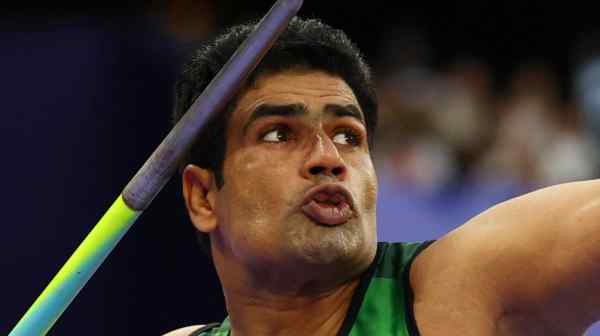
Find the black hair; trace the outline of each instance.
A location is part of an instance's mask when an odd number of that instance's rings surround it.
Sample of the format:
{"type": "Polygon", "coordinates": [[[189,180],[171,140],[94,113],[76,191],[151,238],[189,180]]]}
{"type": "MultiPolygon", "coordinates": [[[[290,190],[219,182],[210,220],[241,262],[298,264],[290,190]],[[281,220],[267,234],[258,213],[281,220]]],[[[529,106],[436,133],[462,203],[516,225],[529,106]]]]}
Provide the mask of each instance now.
{"type": "MultiPolygon", "coordinates": [[[[241,91],[253,84],[258,76],[298,68],[319,70],[342,78],[353,91],[365,116],[368,144],[372,149],[374,133],[377,122],[377,102],[371,72],[358,48],[352,43],[343,31],[331,27],[316,19],[302,19],[295,17],[290,22],[288,27],[280,36],[247,81],[241,91]]],[[[207,42],[196,51],[190,62],[185,65],[180,78],[175,85],[175,107],[172,120],[174,124],[179,120],[235,51],[254,29],[257,22],[233,26],[222,34],[207,42]]],[[[226,140],[225,136],[228,122],[237,102],[235,98],[220,113],[216,113],[208,122],[180,163],[180,170],[189,163],[213,171],[218,189],[225,183],[222,172],[226,149],[226,140]]],[[[210,245],[207,233],[199,233],[200,243],[210,252],[210,245]]]]}

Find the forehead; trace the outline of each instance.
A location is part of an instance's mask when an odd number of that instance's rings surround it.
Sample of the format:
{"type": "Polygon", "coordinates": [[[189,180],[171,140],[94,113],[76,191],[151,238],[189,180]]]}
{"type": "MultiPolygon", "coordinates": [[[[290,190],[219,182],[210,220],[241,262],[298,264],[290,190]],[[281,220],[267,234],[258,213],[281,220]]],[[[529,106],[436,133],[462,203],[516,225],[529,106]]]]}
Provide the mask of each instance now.
{"type": "Polygon", "coordinates": [[[306,70],[289,70],[270,74],[261,75],[256,80],[238,99],[232,119],[242,121],[248,118],[251,112],[261,105],[266,104],[274,105],[303,104],[310,110],[318,111],[320,107],[329,104],[354,105],[361,110],[353,91],[345,81],[339,77],[322,71],[306,70]]]}

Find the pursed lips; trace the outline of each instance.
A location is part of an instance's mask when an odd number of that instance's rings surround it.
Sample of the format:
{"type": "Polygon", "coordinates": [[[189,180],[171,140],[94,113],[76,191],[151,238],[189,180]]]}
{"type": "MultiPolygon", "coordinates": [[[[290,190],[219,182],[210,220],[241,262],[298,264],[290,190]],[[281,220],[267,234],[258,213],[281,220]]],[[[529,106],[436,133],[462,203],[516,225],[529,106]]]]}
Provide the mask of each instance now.
{"type": "Polygon", "coordinates": [[[346,223],[350,218],[354,216],[354,201],[351,195],[347,189],[339,185],[330,183],[318,185],[308,190],[301,207],[303,213],[312,220],[318,224],[332,226],[340,225],[346,223]]]}

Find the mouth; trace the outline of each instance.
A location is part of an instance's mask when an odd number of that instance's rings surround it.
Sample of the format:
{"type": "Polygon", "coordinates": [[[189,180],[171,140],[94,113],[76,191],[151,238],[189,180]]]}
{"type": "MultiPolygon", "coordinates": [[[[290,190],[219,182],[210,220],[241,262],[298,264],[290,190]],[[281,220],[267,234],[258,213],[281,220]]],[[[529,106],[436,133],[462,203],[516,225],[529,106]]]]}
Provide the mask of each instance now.
{"type": "Polygon", "coordinates": [[[354,208],[353,199],[348,190],[341,186],[333,184],[323,184],[312,188],[306,193],[301,210],[305,215],[318,224],[329,226],[337,226],[345,223],[354,216],[354,208]]]}

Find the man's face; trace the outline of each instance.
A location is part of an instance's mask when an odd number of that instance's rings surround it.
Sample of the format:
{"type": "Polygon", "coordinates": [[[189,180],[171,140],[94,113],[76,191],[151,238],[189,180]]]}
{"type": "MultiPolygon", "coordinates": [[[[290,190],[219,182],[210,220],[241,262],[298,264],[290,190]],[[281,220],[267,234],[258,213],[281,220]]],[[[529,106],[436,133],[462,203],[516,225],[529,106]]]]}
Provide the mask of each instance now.
{"type": "Polygon", "coordinates": [[[334,263],[349,267],[366,267],[374,257],[376,242],[376,226],[375,213],[377,186],[376,177],[369,153],[364,115],[351,88],[341,79],[323,72],[306,70],[292,70],[262,76],[240,96],[228,126],[226,155],[223,167],[224,185],[217,193],[215,208],[218,226],[211,239],[229,255],[247,265],[263,266],[272,265],[326,265],[334,263]]]}

